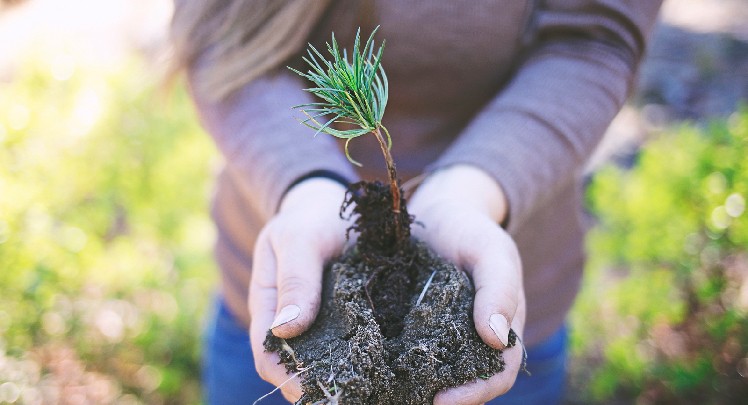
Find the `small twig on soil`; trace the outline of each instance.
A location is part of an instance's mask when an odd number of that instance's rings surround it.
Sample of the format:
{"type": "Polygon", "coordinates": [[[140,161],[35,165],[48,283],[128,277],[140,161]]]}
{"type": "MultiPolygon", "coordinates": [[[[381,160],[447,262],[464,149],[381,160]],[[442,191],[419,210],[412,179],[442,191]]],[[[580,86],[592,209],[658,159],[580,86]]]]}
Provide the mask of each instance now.
{"type": "Polygon", "coordinates": [[[315,367],[317,365],[313,365],[306,368],[302,369],[286,380],[271,391],[254,401],[252,405],[256,405],[257,404],[264,399],[268,397],[280,389],[287,383],[299,376],[303,373],[315,367]]]}
{"type": "Polygon", "coordinates": [[[421,302],[424,297],[426,292],[430,285],[433,279],[433,278],[437,271],[435,270],[434,270],[427,281],[424,287],[424,288],[420,294],[415,305],[416,306],[420,305],[421,302]]]}
{"type": "Polygon", "coordinates": [[[282,350],[286,351],[292,358],[294,362],[297,369],[301,369],[303,366],[303,362],[299,361],[296,357],[295,355],[295,351],[287,343],[285,339],[280,338],[281,342],[281,346],[282,350]]]}
{"type": "Polygon", "coordinates": [[[326,398],[324,400],[313,403],[312,405],[321,405],[328,401],[326,404],[329,405],[338,405],[339,398],[342,391],[338,391],[336,385],[334,389],[335,391],[335,395],[332,395],[328,389],[321,383],[317,380],[317,384],[322,391],[326,398]]]}

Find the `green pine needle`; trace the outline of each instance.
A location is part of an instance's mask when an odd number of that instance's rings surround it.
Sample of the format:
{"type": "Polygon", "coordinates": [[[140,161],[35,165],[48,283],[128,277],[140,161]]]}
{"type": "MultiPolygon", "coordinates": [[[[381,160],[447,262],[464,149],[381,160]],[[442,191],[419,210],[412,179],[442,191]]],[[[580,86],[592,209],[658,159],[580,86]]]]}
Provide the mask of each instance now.
{"type": "MultiPolygon", "coordinates": [[[[384,42],[375,53],[373,36],[380,27],[376,27],[361,49],[360,28],[356,34],[353,50],[350,61],[346,49],[341,52],[333,33],[331,42],[326,45],[332,60],[327,60],[311,43],[303,60],[312,68],[305,73],[289,68],[296,73],[312,82],[315,86],[305,90],[320,98],[321,102],[299,105],[294,107],[302,110],[307,117],[302,123],[316,131],[315,136],[319,133],[325,133],[345,140],[345,154],[351,162],[360,166],[348,153],[348,143],[355,138],[382,128],[382,120],[388,97],[388,86],[387,77],[381,64],[384,42]],[[360,129],[339,130],[332,127],[333,124],[351,125],[360,129]]],[[[390,144],[389,133],[384,129],[390,144]]]]}

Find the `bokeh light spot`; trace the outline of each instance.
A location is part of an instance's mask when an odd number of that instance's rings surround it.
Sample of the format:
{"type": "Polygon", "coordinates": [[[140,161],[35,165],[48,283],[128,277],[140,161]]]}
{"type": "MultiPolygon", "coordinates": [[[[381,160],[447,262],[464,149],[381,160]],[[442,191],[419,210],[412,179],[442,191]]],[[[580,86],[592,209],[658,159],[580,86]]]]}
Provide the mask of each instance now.
{"type": "Polygon", "coordinates": [[[725,204],[725,210],[727,214],[731,217],[736,218],[740,216],[744,212],[745,208],[745,200],[742,195],[737,193],[733,193],[727,197],[725,204]]]}
{"type": "Polygon", "coordinates": [[[93,128],[96,123],[99,119],[102,113],[102,100],[98,92],[92,88],[88,88],[80,91],[77,95],[74,109],[72,115],[71,132],[75,137],[79,137],[88,134],[93,128]]]}
{"type": "Polygon", "coordinates": [[[731,219],[727,212],[726,208],[723,206],[718,206],[712,211],[711,216],[711,221],[713,225],[716,229],[725,229],[731,224],[731,219]]]}
{"type": "Polygon", "coordinates": [[[88,239],[85,233],[80,228],[74,227],[66,227],[63,232],[63,243],[65,247],[69,250],[73,252],[80,252],[84,248],[86,244],[88,239]]]}
{"type": "Polygon", "coordinates": [[[15,403],[19,399],[21,394],[21,390],[18,385],[12,382],[6,382],[0,385],[0,403],[4,402],[11,403],[15,403]]]}
{"type": "Polygon", "coordinates": [[[99,311],[96,316],[95,320],[95,324],[99,331],[110,341],[115,343],[122,340],[124,333],[124,323],[122,318],[118,313],[111,309],[106,308],[99,311]]]}
{"type": "Polygon", "coordinates": [[[55,312],[46,312],[42,317],[42,326],[44,330],[48,335],[53,336],[59,336],[65,333],[67,329],[67,326],[65,320],[59,313],[55,312]]]}
{"type": "Polygon", "coordinates": [[[162,380],[162,375],[160,371],[156,368],[149,365],[145,365],[138,370],[136,374],[136,378],[140,386],[147,392],[152,392],[156,390],[160,385],[162,380]]]}

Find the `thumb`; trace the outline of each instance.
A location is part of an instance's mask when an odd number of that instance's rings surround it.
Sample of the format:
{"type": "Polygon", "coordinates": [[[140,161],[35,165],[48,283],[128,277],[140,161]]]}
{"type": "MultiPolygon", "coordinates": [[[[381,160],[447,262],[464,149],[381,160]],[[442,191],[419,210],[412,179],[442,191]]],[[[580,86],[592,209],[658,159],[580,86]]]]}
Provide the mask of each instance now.
{"type": "Polygon", "coordinates": [[[498,230],[482,243],[472,245],[477,251],[470,255],[474,259],[473,263],[466,263],[466,268],[470,269],[476,291],[473,314],[476,330],[484,342],[493,348],[500,349],[507,347],[510,329],[522,330],[524,326],[524,305],[519,304],[524,301],[524,293],[522,282],[521,262],[515,244],[505,232],[498,230]],[[523,313],[517,314],[520,307],[523,313]]]}
{"type": "Polygon", "coordinates": [[[315,250],[312,243],[295,243],[291,240],[285,242],[282,249],[276,249],[275,254],[277,261],[277,286],[278,290],[277,303],[277,310],[270,328],[275,336],[283,338],[289,338],[297,336],[307,330],[313,322],[319,310],[321,298],[321,288],[324,260],[319,250],[315,250]]]}
{"type": "MultiPolygon", "coordinates": [[[[276,260],[267,236],[268,232],[263,230],[258,238],[254,253],[252,275],[249,294],[249,308],[251,316],[250,329],[250,341],[257,373],[265,380],[277,385],[287,380],[288,376],[284,367],[279,364],[279,357],[277,353],[266,352],[263,343],[272,320],[276,316],[277,288],[276,260]]],[[[289,391],[301,395],[301,389],[295,381],[285,385],[284,392],[289,391]]]]}
{"type": "Polygon", "coordinates": [[[346,222],[339,217],[339,207],[346,189],[339,184],[326,179],[309,179],[293,187],[285,197],[268,235],[275,259],[277,298],[276,312],[270,328],[275,336],[282,338],[289,338],[297,336],[309,328],[315,319],[320,306],[322,277],[325,261],[341,253],[345,240],[346,222]]]}

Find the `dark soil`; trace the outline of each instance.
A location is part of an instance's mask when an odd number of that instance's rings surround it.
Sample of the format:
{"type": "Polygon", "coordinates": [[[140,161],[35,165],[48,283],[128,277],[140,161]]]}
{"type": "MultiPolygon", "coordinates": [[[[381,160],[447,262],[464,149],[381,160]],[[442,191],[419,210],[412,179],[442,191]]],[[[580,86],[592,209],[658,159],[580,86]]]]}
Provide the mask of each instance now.
{"type": "MultiPolygon", "coordinates": [[[[326,269],[324,276],[322,306],[314,325],[301,336],[284,341],[269,333],[265,343],[266,350],[278,352],[282,362],[291,374],[305,369],[300,376],[304,394],[297,404],[431,404],[435,394],[444,388],[461,385],[477,378],[486,378],[505,369],[501,351],[485,345],[475,331],[472,316],[474,289],[467,274],[433,254],[425,245],[409,238],[409,231],[397,230],[396,226],[409,227],[412,220],[404,209],[399,217],[401,221],[393,225],[389,189],[379,183],[359,183],[353,187],[345,205],[356,202],[354,213],[360,215],[352,229],[360,234],[357,244],[326,269]],[[397,240],[397,235],[408,238],[397,240]]],[[[515,346],[516,336],[511,332],[509,346],[515,346]]]]}

